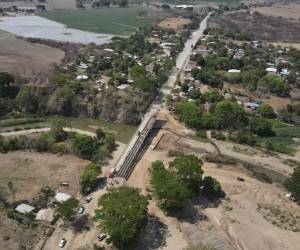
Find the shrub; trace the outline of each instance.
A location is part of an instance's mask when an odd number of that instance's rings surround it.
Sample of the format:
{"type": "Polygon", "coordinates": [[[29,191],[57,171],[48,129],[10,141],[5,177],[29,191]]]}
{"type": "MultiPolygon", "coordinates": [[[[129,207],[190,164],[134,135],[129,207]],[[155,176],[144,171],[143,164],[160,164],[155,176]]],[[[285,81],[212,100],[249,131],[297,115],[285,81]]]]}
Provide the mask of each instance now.
{"type": "Polygon", "coordinates": [[[206,131],[204,130],[198,130],[196,133],[196,135],[197,137],[206,139],[207,137],[206,131]]]}

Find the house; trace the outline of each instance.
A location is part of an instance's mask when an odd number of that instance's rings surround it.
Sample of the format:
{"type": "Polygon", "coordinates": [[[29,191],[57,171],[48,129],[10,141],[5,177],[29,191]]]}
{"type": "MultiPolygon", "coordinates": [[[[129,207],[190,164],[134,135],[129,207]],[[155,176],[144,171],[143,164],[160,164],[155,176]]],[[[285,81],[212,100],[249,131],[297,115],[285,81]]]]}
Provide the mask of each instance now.
{"type": "Polygon", "coordinates": [[[66,201],[70,199],[71,197],[71,195],[63,193],[57,193],[54,198],[55,198],[56,201],[61,203],[66,201]]]}
{"type": "Polygon", "coordinates": [[[130,85],[128,84],[122,84],[118,86],[117,89],[122,90],[124,90],[130,87],[130,85]]]}
{"type": "Polygon", "coordinates": [[[78,75],[76,78],[76,80],[87,80],[88,78],[88,76],[86,75],[78,75]]]}
{"type": "Polygon", "coordinates": [[[282,76],[287,76],[291,73],[287,70],[289,69],[282,69],[280,73],[282,76]]]}
{"type": "Polygon", "coordinates": [[[271,74],[276,74],[277,73],[277,69],[274,67],[270,67],[266,68],[266,71],[271,74]]]}
{"type": "Polygon", "coordinates": [[[231,69],[227,71],[229,72],[227,73],[240,73],[241,71],[242,70],[235,69],[231,69]]]}
{"type": "Polygon", "coordinates": [[[246,108],[253,110],[256,110],[259,106],[259,104],[251,102],[247,102],[244,104],[246,108]]]}
{"type": "Polygon", "coordinates": [[[80,62],[80,65],[78,67],[81,69],[87,69],[88,67],[88,65],[82,62],[80,62]]]}
{"type": "Polygon", "coordinates": [[[22,214],[25,214],[33,212],[35,209],[35,207],[33,207],[27,204],[23,203],[19,205],[14,209],[18,212],[22,214]]]}

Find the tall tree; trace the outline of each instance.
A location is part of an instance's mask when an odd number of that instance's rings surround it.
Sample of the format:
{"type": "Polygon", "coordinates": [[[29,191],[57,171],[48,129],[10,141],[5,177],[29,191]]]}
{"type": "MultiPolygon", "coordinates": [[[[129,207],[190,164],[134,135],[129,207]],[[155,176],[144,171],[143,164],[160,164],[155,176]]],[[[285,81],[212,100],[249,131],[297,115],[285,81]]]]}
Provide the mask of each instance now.
{"type": "Polygon", "coordinates": [[[123,187],[111,189],[110,188],[109,192],[100,197],[98,205],[99,205],[99,209],[95,210],[95,215],[94,219],[100,223],[100,227],[111,236],[111,238],[115,246],[120,249],[131,249],[130,245],[133,241],[143,225],[147,217],[147,208],[148,202],[146,197],[140,195],[139,190],[135,188],[129,187],[123,187]]]}
{"type": "Polygon", "coordinates": [[[199,158],[194,155],[185,155],[177,157],[174,161],[173,161],[169,164],[170,168],[170,169],[177,177],[183,185],[184,185],[190,190],[194,193],[198,193],[202,184],[202,176],[203,172],[202,167],[201,169],[203,163],[202,162],[199,158]]]}

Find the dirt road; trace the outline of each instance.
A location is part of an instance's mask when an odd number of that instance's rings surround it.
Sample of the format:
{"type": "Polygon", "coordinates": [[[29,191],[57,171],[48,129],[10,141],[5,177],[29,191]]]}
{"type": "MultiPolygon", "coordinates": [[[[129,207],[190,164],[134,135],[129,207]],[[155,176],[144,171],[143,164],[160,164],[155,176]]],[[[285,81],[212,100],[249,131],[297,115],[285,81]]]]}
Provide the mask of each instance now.
{"type": "MultiPolygon", "coordinates": [[[[62,227],[58,226],[52,235],[47,241],[45,245],[42,249],[45,250],[51,250],[60,249],[58,245],[60,240],[64,238],[68,241],[64,248],[65,249],[74,250],[80,247],[83,247],[87,245],[91,245],[95,244],[100,245],[97,239],[97,235],[101,232],[99,228],[98,229],[96,224],[90,225],[90,230],[79,233],[74,232],[72,229],[67,229],[67,230],[62,227]]],[[[77,194],[77,198],[81,200],[80,201],[81,206],[84,206],[86,210],[85,210],[84,214],[89,215],[91,218],[94,214],[94,210],[98,207],[98,198],[106,192],[104,187],[91,194],[92,198],[93,198],[91,202],[87,204],[81,196],[77,194]]],[[[112,160],[102,169],[105,174],[111,167],[115,166],[117,160],[125,148],[125,144],[118,143],[119,145],[118,149],[113,153],[112,160]]],[[[35,250],[41,250],[38,246],[35,250]]]]}

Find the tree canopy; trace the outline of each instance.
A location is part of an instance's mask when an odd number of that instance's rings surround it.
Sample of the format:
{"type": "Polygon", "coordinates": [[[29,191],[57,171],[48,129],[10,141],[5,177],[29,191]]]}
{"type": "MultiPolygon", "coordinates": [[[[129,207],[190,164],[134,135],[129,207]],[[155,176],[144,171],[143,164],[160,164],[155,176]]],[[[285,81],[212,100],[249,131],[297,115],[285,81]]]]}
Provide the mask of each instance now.
{"type": "Polygon", "coordinates": [[[80,190],[82,194],[86,194],[91,191],[92,187],[93,189],[97,182],[97,177],[102,173],[101,168],[101,166],[94,163],[89,163],[85,168],[80,178],[80,190]]]}
{"type": "Polygon", "coordinates": [[[99,209],[95,210],[95,215],[94,219],[99,222],[101,227],[103,231],[109,234],[114,244],[117,248],[124,249],[130,249],[130,245],[133,241],[143,225],[147,217],[147,207],[148,203],[147,198],[141,195],[140,194],[138,189],[130,187],[121,187],[110,189],[107,193],[100,197],[98,205],[99,205],[99,209]]]}
{"type": "Polygon", "coordinates": [[[178,157],[173,161],[169,164],[170,169],[178,178],[182,184],[187,186],[187,188],[195,193],[198,193],[202,184],[202,176],[203,172],[202,167],[201,169],[203,163],[202,162],[199,158],[194,155],[183,155],[178,157]]]}

